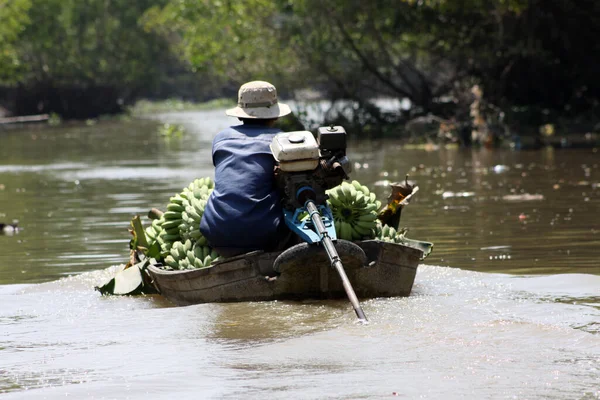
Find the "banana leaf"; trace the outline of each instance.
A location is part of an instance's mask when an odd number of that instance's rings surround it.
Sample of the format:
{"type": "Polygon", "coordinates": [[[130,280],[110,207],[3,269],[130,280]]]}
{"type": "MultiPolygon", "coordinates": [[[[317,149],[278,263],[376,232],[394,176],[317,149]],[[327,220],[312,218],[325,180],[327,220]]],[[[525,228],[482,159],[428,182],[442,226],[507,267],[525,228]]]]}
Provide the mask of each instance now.
{"type": "Polygon", "coordinates": [[[136,264],[124,268],[116,273],[115,276],[103,285],[95,288],[97,290],[103,295],[129,295],[150,294],[157,293],[156,289],[151,283],[148,276],[145,271],[148,265],[157,263],[155,259],[145,258],[144,260],[136,264]]]}
{"type": "Polygon", "coordinates": [[[416,240],[407,238],[402,236],[400,243],[406,246],[410,247],[415,248],[422,251],[424,253],[420,260],[423,260],[430,254],[433,249],[433,243],[429,242],[416,240]]]}

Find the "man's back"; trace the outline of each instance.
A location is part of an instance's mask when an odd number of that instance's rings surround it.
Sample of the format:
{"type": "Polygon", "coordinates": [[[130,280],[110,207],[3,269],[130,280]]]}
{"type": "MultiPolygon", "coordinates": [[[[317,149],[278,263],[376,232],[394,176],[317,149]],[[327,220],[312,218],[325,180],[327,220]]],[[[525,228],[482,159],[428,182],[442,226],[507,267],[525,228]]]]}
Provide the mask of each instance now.
{"type": "Polygon", "coordinates": [[[224,130],[215,137],[212,151],[215,168],[215,188],[210,197],[203,216],[200,229],[213,248],[229,248],[240,253],[260,249],[267,249],[276,245],[279,231],[283,222],[280,198],[276,188],[273,175],[274,161],[269,146],[273,138],[280,130],[261,125],[239,125],[224,130]]]}

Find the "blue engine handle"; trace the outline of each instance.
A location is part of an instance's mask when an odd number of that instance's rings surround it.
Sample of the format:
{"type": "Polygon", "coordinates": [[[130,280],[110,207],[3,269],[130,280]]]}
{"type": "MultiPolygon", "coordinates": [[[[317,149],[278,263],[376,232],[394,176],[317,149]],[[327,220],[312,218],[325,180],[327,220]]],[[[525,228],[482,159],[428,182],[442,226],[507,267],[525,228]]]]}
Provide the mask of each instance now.
{"type": "MultiPolygon", "coordinates": [[[[303,212],[308,212],[305,206],[292,210],[284,210],[284,219],[287,226],[303,240],[307,243],[312,244],[321,242],[321,237],[317,232],[309,216],[303,219],[305,220],[300,220],[299,217],[303,212]]],[[[333,216],[330,208],[325,205],[319,205],[317,207],[328,235],[333,240],[337,240],[333,216]]]]}

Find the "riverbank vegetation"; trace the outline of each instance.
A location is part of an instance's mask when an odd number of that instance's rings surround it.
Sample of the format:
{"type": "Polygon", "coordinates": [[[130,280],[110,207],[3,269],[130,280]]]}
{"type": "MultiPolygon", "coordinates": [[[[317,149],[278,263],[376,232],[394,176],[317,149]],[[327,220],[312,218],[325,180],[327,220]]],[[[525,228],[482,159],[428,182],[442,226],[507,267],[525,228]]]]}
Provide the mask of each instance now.
{"type": "Polygon", "coordinates": [[[371,1],[343,0],[251,0],[240,2],[185,0],[145,0],[132,3],[122,0],[78,2],[74,0],[0,0],[0,79],[0,103],[13,114],[57,113],[66,118],[92,118],[100,114],[121,112],[139,98],[162,99],[176,97],[192,102],[234,96],[240,82],[259,78],[275,83],[283,96],[290,99],[308,88],[335,106],[318,123],[340,123],[365,136],[402,136],[434,141],[474,142],[491,145],[505,138],[526,135],[542,138],[550,132],[590,133],[599,130],[600,82],[596,69],[600,59],[600,3],[590,0],[567,2],[537,0],[466,1],[434,0],[371,1]],[[372,100],[382,98],[398,101],[396,108],[382,107],[372,100]]]}

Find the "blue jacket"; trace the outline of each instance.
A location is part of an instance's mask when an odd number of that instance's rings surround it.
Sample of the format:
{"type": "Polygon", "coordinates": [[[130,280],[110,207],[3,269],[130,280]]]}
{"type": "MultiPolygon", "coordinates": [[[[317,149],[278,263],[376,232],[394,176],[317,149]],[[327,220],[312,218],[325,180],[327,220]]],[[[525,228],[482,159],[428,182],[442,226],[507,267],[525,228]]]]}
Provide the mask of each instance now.
{"type": "Polygon", "coordinates": [[[240,125],[228,128],[218,134],[213,141],[212,154],[215,171],[215,188],[210,196],[201,221],[200,230],[212,247],[224,247],[240,249],[240,252],[269,249],[278,243],[278,231],[284,223],[282,206],[273,175],[275,162],[269,146],[273,138],[281,130],[262,126],[240,125]]]}

